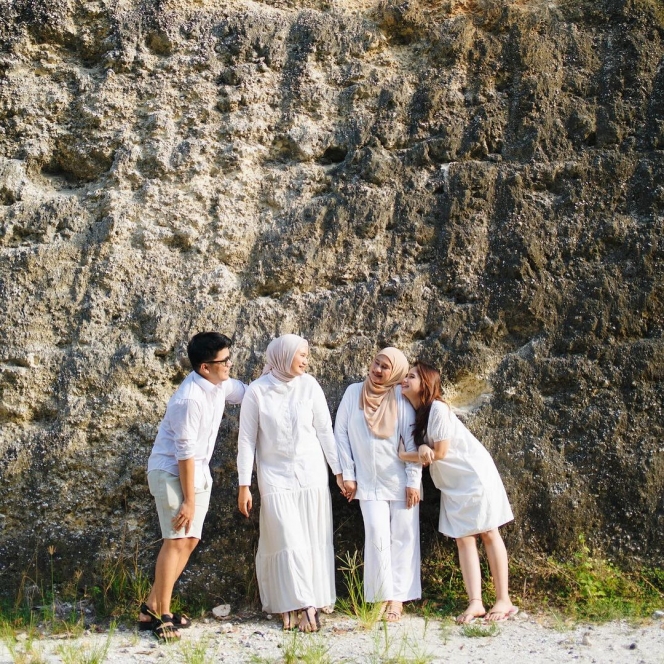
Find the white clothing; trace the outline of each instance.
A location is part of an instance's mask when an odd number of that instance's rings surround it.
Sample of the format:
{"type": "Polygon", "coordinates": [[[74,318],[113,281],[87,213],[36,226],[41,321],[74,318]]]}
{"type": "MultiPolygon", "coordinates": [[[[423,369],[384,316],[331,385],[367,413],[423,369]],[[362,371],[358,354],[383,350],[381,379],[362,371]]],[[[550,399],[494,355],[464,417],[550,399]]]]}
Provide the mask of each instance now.
{"type": "Polygon", "coordinates": [[[406,451],[416,451],[413,435],[415,412],[411,405],[402,395],[400,386],[396,386],[398,419],[394,434],[388,439],[377,438],[372,434],[360,405],[361,382],[348,386],[338,410],[335,423],[335,436],[339,449],[344,480],[355,481],[357,485],[356,498],[360,501],[365,527],[364,571],[364,589],[366,601],[398,600],[405,601],[421,597],[420,571],[419,506],[407,510],[406,505],[406,487],[420,490],[422,466],[416,463],[405,463],[398,458],[399,440],[403,439],[406,451]]]}
{"type": "Polygon", "coordinates": [[[337,449],[332,429],[331,419],[324,393],[315,378],[308,374],[297,377],[287,383],[280,381],[271,374],[265,374],[250,384],[243,401],[241,411],[237,461],[240,486],[250,486],[254,459],[256,457],[258,483],[261,496],[269,493],[328,484],[326,460],[335,475],[341,472],[337,449]]]}
{"type": "Polygon", "coordinates": [[[310,606],[318,607],[333,606],[336,600],[335,583],[335,561],[333,545],[332,512],[329,488],[326,484],[321,486],[261,495],[259,544],[256,556],[256,572],[263,611],[271,613],[281,613],[310,606]]]}
{"type": "Polygon", "coordinates": [[[315,378],[305,373],[285,383],[268,373],[251,383],[247,390],[241,409],[237,461],[240,486],[250,486],[253,463],[256,458],[258,484],[261,497],[260,532],[256,563],[256,570],[263,611],[281,613],[309,606],[320,607],[334,604],[336,599],[334,580],[334,554],[332,542],[332,515],[327,466],[337,475],[341,472],[329,411],[323,392],[315,378]]]}
{"type": "Polygon", "coordinates": [[[444,459],[433,462],[430,467],[431,476],[435,485],[441,492],[439,531],[447,536],[457,538],[483,533],[503,525],[514,518],[500,475],[489,453],[444,402],[434,401],[428,418],[426,442],[431,448],[437,441],[450,440],[449,449],[444,459]]]}
{"type": "Polygon", "coordinates": [[[357,492],[355,497],[359,500],[405,500],[405,487],[420,489],[422,466],[417,463],[405,463],[398,458],[399,439],[403,439],[406,451],[416,451],[413,435],[413,427],[415,420],[415,413],[409,402],[402,396],[400,386],[396,386],[398,405],[398,422],[393,435],[386,439],[377,438],[371,433],[360,405],[360,396],[363,383],[356,383],[348,386],[337,412],[334,431],[338,447],[344,480],[357,481],[357,492]]]}
{"type": "Polygon", "coordinates": [[[419,504],[407,509],[406,501],[360,500],[365,528],[365,541],[372,545],[366,544],[364,554],[364,589],[366,601],[375,602],[388,600],[407,601],[421,598],[419,522],[419,504]]]}
{"type": "Polygon", "coordinates": [[[168,402],[165,415],[160,424],[152,451],[148,461],[148,472],[155,470],[162,470],[179,477],[178,461],[194,458],[195,462],[194,488],[198,490],[211,488],[212,482],[209,466],[226,402],[236,404],[242,401],[246,386],[238,380],[228,379],[216,385],[192,371],[184,380],[168,402]]]}

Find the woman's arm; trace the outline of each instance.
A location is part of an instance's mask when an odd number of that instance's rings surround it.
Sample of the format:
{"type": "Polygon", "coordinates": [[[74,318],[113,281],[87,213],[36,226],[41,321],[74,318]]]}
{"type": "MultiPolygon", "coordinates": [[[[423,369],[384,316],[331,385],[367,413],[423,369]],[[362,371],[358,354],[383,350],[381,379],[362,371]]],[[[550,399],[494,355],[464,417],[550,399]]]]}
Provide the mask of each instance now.
{"type": "Polygon", "coordinates": [[[312,376],[313,384],[312,404],[313,410],[313,426],[327,462],[333,473],[336,477],[342,473],[338,449],[332,427],[332,423],[328,405],[322,389],[316,380],[312,376]]]}
{"type": "Polygon", "coordinates": [[[248,516],[252,506],[252,499],[250,488],[255,454],[259,424],[259,409],[254,390],[248,390],[242,402],[238,440],[237,464],[239,485],[238,500],[238,507],[243,515],[248,516]]]}
{"type": "MultiPolygon", "coordinates": [[[[403,441],[406,453],[413,453],[418,454],[418,450],[414,440],[413,432],[415,421],[415,411],[407,400],[401,394],[400,387],[397,388],[399,396],[398,407],[398,423],[399,433],[403,441]]],[[[407,461],[405,469],[407,478],[407,487],[417,490],[418,494],[421,483],[422,465],[421,467],[418,455],[414,461],[407,461]]]]}
{"type": "Polygon", "coordinates": [[[445,440],[436,441],[434,444],[433,456],[436,461],[444,459],[447,454],[449,450],[450,443],[450,439],[443,439],[445,440]]]}
{"type": "Polygon", "coordinates": [[[424,444],[420,445],[416,451],[406,452],[403,441],[404,440],[400,440],[398,456],[402,461],[407,462],[419,463],[423,465],[428,465],[433,459],[433,451],[428,445],[424,444]]]}
{"type": "Polygon", "coordinates": [[[350,388],[347,388],[336,415],[334,427],[334,435],[337,445],[342,472],[342,478],[343,482],[340,488],[349,502],[354,499],[357,488],[355,472],[355,465],[353,457],[348,433],[349,413],[349,405],[350,401],[349,392],[350,388]]]}
{"type": "Polygon", "coordinates": [[[334,427],[334,435],[338,449],[340,462],[344,480],[355,481],[355,466],[348,432],[349,410],[349,390],[347,389],[337,411],[334,427]]]}

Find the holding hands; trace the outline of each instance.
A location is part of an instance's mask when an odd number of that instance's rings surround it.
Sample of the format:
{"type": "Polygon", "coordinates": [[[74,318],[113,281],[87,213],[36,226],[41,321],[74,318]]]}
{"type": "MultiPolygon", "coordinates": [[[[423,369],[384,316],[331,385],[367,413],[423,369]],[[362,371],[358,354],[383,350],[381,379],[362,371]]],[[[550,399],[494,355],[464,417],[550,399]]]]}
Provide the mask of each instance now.
{"type": "Polygon", "coordinates": [[[409,509],[420,503],[420,495],[419,490],[413,488],[407,487],[406,490],[406,504],[408,509],[409,509]]]}
{"type": "Polygon", "coordinates": [[[345,480],[343,483],[342,495],[350,502],[354,499],[357,489],[357,484],[355,481],[345,480]]]}
{"type": "Polygon", "coordinates": [[[434,455],[434,451],[426,444],[421,444],[418,449],[418,457],[419,461],[423,466],[427,466],[432,463],[435,459],[434,455]]]}

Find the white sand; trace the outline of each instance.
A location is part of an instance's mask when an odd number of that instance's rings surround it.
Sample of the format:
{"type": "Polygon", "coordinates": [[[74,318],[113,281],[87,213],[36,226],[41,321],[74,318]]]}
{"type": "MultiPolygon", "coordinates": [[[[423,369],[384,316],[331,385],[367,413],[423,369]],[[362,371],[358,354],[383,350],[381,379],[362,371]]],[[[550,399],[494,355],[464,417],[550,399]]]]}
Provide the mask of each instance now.
{"type": "MultiPolygon", "coordinates": [[[[112,635],[106,661],[111,664],[137,662],[275,662],[283,661],[283,653],[295,647],[326,650],[329,663],[377,663],[401,657],[401,662],[418,661],[444,664],[467,663],[501,664],[583,662],[602,664],[664,664],[664,620],[652,620],[638,626],[621,621],[598,625],[552,626],[550,619],[519,614],[516,619],[498,624],[498,633],[490,637],[469,637],[450,620],[426,619],[406,614],[400,624],[379,623],[372,631],[363,630],[356,621],[336,613],[322,618],[321,631],[316,635],[283,634],[279,619],[256,618],[245,620],[233,616],[221,622],[209,619],[196,621],[189,630],[182,630],[182,641],[174,644],[160,644],[151,634],[119,629],[112,635]],[[192,657],[201,646],[205,647],[205,658],[196,660],[192,657]]],[[[50,638],[37,641],[21,640],[18,645],[21,650],[30,649],[40,653],[44,662],[63,662],[62,648],[72,648],[80,657],[104,645],[109,639],[108,634],[88,634],[74,639],[50,638]]],[[[4,643],[0,648],[0,664],[13,662],[4,643]]]]}

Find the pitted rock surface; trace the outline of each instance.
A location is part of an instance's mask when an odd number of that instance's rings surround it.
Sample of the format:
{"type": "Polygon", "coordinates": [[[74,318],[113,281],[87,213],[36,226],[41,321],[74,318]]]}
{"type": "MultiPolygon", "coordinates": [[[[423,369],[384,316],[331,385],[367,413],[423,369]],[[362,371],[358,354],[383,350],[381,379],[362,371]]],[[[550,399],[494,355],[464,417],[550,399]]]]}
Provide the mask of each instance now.
{"type": "MultiPolygon", "coordinates": [[[[543,1],[381,0],[97,0],[0,0],[0,294],[2,301],[0,361],[0,513],[0,574],[7,589],[34,563],[47,570],[50,544],[62,579],[140,549],[146,571],[152,566],[159,532],[144,473],[147,458],[168,397],[186,373],[185,342],[196,331],[216,329],[234,336],[234,375],[248,382],[259,374],[268,340],[282,332],[300,333],[312,344],[311,371],[322,384],[334,412],[348,383],[362,379],[374,351],[389,343],[441,367],[447,396],[497,461],[517,518],[504,530],[511,554],[569,553],[582,533],[596,546],[628,564],[664,564],[664,379],[662,230],[664,225],[664,11],[656,0],[543,1]]],[[[257,518],[246,522],[237,512],[235,462],[238,408],[228,409],[213,460],[215,487],[203,542],[181,584],[227,604],[250,596],[257,518]]],[[[362,546],[360,511],[334,496],[337,552],[362,546]]],[[[436,539],[438,497],[427,479],[422,518],[424,557],[436,539]]]]}

